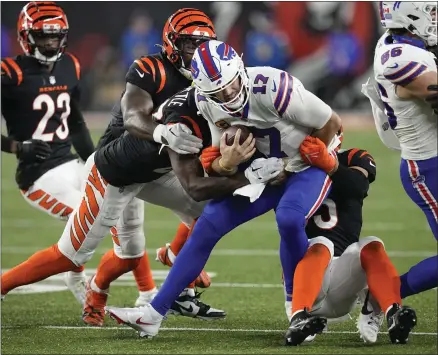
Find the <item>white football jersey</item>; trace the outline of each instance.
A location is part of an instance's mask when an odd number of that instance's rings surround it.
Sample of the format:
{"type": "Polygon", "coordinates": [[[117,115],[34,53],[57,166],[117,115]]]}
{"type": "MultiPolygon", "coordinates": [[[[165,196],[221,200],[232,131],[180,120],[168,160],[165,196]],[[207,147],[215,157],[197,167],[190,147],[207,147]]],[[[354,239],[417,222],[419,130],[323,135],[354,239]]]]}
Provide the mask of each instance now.
{"type": "Polygon", "coordinates": [[[374,61],[374,77],[388,122],[390,127],[400,143],[401,157],[405,159],[416,160],[424,160],[437,156],[437,118],[430,106],[422,100],[408,100],[400,99],[396,93],[396,85],[406,85],[419,76],[430,71],[437,72],[434,54],[426,50],[407,43],[393,43],[389,34],[385,33],[380,39],[377,44],[374,61]]]}
{"type": "Polygon", "coordinates": [[[308,167],[302,160],[299,151],[300,145],[306,136],[311,134],[313,130],[322,128],[332,115],[332,109],[320,99],[305,89],[303,85],[298,79],[283,71],[270,67],[248,67],[247,72],[249,77],[250,89],[249,100],[242,112],[231,114],[227,113],[210,103],[200,94],[196,94],[196,104],[201,114],[208,120],[212,134],[212,146],[220,146],[220,137],[225,129],[233,125],[243,125],[257,128],[252,130],[256,138],[256,148],[266,156],[285,157],[290,157],[289,168],[293,171],[300,171],[308,167]]]}

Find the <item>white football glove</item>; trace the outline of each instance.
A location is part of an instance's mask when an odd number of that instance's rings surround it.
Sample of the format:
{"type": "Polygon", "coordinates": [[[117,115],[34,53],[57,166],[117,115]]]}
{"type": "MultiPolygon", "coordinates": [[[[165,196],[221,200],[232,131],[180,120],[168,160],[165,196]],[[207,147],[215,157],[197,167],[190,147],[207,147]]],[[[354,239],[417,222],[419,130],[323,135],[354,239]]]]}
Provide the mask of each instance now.
{"type": "Polygon", "coordinates": [[[165,146],[167,146],[179,154],[194,154],[199,153],[202,146],[202,140],[199,138],[193,135],[191,131],[186,125],[179,123],[173,125],[169,125],[159,124],[155,129],[153,133],[153,137],[155,142],[163,144],[165,146]]]}
{"type": "Polygon", "coordinates": [[[267,159],[263,158],[259,158],[253,161],[251,165],[245,170],[245,177],[249,180],[251,184],[262,183],[266,183],[277,176],[282,172],[284,168],[284,164],[282,159],[272,157],[267,159]]]}

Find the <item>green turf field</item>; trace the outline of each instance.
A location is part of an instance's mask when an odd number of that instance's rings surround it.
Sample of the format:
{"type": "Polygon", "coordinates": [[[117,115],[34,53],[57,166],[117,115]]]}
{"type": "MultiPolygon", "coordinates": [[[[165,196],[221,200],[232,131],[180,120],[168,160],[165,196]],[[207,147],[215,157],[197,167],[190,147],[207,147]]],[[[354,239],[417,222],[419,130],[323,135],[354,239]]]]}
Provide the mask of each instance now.
{"type": "MultiPolygon", "coordinates": [[[[31,354],[96,354],[161,353],[165,354],[240,353],[269,354],[282,353],[344,354],[380,353],[395,354],[437,354],[437,291],[433,290],[407,299],[405,303],[417,308],[418,325],[407,346],[390,344],[386,334],[382,333],[376,346],[366,346],[360,340],[353,320],[340,324],[329,325],[329,332],[318,337],[314,343],[295,348],[283,347],[283,334],[288,325],[284,312],[280,264],[277,252],[279,241],[273,216],[269,214],[239,228],[221,241],[206,267],[207,272],[215,273],[212,287],[202,296],[205,301],[228,312],[226,321],[206,322],[181,318],[171,318],[163,323],[163,330],[151,341],[140,339],[131,328],[119,327],[108,318],[103,329],[87,329],[81,322],[81,310],[72,295],[66,291],[25,294],[9,294],[1,305],[2,337],[2,353],[31,354]]],[[[436,243],[421,212],[406,196],[401,186],[398,175],[399,155],[384,148],[374,132],[347,133],[344,146],[366,148],[376,159],[378,170],[377,178],[365,203],[363,236],[376,235],[383,239],[395,265],[401,273],[425,257],[436,253],[436,243]]],[[[24,260],[34,252],[57,241],[63,229],[63,224],[29,206],[20,195],[14,181],[15,158],[2,153],[2,216],[1,220],[2,242],[2,268],[7,269],[24,260]]],[[[147,205],[146,210],[146,225],[147,243],[150,253],[173,237],[178,221],[170,211],[147,205]]],[[[133,306],[137,293],[131,274],[112,286],[109,305],[133,306]]],[[[108,238],[100,247],[96,256],[87,266],[91,269],[95,268],[102,253],[112,246],[108,238]]],[[[151,256],[152,268],[157,271],[157,283],[160,284],[166,268],[155,262],[151,256]]],[[[63,289],[58,278],[39,286],[40,291],[44,285],[63,289]]]]}

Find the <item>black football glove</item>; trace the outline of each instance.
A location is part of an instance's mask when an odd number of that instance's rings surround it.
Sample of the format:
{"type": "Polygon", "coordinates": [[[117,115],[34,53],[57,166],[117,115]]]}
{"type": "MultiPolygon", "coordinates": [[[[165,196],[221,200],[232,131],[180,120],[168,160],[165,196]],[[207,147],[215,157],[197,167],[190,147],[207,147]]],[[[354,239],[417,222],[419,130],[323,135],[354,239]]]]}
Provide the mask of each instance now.
{"type": "Polygon", "coordinates": [[[432,92],[435,92],[426,98],[426,102],[430,104],[430,105],[434,110],[435,114],[437,114],[438,116],[438,85],[429,85],[427,89],[432,92]]]}
{"type": "Polygon", "coordinates": [[[50,156],[51,152],[51,148],[48,143],[41,140],[32,139],[22,142],[17,142],[17,149],[16,156],[21,160],[31,162],[41,162],[45,160],[50,156]]]}

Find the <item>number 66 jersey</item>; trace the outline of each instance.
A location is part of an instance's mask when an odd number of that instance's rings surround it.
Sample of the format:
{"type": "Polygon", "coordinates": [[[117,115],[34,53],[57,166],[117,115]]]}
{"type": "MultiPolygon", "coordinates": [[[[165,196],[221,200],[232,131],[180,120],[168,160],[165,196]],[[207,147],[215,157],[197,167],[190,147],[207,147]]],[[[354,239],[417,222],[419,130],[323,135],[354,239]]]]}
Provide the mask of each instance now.
{"type": "Polygon", "coordinates": [[[397,87],[407,85],[426,72],[437,72],[434,54],[426,50],[421,44],[414,41],[408,43],[394,41],[390,33],[385,33],[380,39],[377,44],[374,61],[374,76],[381,103],[383,103],[381,113],[387,115],[387,122],[376,129],[386,131],[391,129],[400,143],[401,157],[407,160],[425,160],[437,156],[437,118],[430,106],[422,100],[402,100],[397,95],[397,87]]]}

